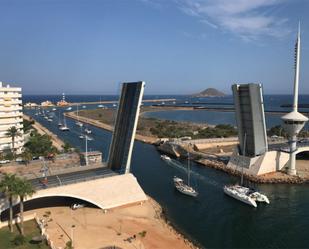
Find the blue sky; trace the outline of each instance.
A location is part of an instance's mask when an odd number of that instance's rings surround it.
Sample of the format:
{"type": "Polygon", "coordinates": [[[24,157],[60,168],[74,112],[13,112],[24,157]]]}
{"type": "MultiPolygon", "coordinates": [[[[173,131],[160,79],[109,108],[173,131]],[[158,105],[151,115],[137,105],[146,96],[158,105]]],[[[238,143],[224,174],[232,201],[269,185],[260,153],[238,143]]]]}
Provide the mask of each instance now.
{"type": "Polygon", "coordinates": [[[0,0],[1,13],[0,18],[0,81],[22,86],[25,94],[59,94],[63,92],[70,94],[113,94],[118,92],[120,82],[142,80],[146,81],[146,94],[184,94],[198,92],[210,86],[231,94],[231,84],[237,82],[243,83],[256,82],[262,83],[266,94],[278,93],[283,94],[291,92],[293,81],[293,57],[298,21],[301,20],[302,32],[302,48],[300,93],[309,94],[309,16],[309,1],[304,0],[85,0],[0,0]]]}

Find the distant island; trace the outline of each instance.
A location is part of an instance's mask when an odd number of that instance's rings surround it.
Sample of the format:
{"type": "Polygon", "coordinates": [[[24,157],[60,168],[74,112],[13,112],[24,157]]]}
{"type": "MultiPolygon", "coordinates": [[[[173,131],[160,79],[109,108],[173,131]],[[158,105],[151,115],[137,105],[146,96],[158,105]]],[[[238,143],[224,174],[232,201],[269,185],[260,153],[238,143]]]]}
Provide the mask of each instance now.
{"type": "Polygon", "coordinates": [[[214,88],[207,88],[207,89],[200,92],[201,93],[194,94],[191,96],[196,97],[223,97],[226,95],[222,92],[221,92],[218,90],[214,88]]]}

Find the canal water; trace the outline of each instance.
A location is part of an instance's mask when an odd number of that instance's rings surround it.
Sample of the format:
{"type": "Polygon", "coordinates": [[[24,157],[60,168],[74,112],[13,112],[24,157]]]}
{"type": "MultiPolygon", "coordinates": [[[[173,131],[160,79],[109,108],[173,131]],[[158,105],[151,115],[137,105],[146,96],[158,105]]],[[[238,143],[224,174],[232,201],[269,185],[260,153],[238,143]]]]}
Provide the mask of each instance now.
{"type": "MultiPolygon", "coordinates": [[[[271,202],[270,205],[260,205],[255,209],[224,195],[222,187],[226,184],[233,183],[238,180],[222,172],[192,163],[192,172],[193,183],[199,192],[199,196],[195,199],[182,195],[175,191],[172,181],[174,175],[185,177],[186,169],[186,161],[174,160],[170,163],[161,160],[159,152],[152,146],[135,141],[132,160],[132,170],[145,192],[162,205],[169,220],[182,232],[205,248],[308,248],[309,242],[308,230],[309,222],[309,185],[289,185],[281,184],[273,185],[269,184],[259,185],[259,189],[267,194],[271,202]]],[[[61,138],[82,150],[86,147],[84,141],[79,139],[80,129],[75,125],[75,121],[67,119],[67,123],[71,130],[70,132],[60,132],[57,126],[58,122],[56,113],[53,123],[48,122],[40,116],[34,116],[34,110],[25,110],[25,113],[32,116],[61,138]]],[[[91,126],[94,140],[88,142],[89,149],[102,151],[106,161],[112,133],[91,126]]]]}

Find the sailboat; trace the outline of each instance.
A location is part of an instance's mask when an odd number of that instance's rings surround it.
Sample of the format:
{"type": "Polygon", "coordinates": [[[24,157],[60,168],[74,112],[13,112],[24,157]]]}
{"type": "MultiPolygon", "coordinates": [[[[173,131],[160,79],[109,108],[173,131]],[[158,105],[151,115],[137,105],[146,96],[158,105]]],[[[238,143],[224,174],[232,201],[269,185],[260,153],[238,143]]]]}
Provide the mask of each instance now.
{"type": "MultiPolygon", "coordinates": [[[[267,196],[253,189],[243,186],[243,165],[242,167],[242,171],[240,185],[238,184],[232,185],[228,185],[224,186],[224,193],[233,198],[249,205],[254,207],[258,207],[256,202],[264,202],[268,204],[270,203],[270,202],[267,196]]],[[[245,155],[246,147],[246,133],[244,137],[243,155],[245,155]]]]}
{"type": "Polygon", "coordinates": [[[77,122],[75,124],[80,127],[84,126],[82,125],[84,124],[80,122],[79,119],[79,115],[78,104],[77,107],[77,122]]]}
{"type": "Polygon", "coordinates": [[[197,197],[198,193],[197,191],[190,186],[190,156],[188,152],[188,156],[187,173],[187,184],[185,184],[183,180],[181,178],[174,176],[173,180],[175,188],[181,193],[189,196],[196,197],[197,197]]]}
{"type": "Polygon", "coordinates": [[[58,127],[61,127],[62,125],[60,114],[60,110],[59,112],[58,121],[58,127]]]}
{"type": "Polygon", "coordinates": [[[100,102],[98,103],[100,103],[97,107],[101,108],[104,107],[101,103],[101,96],[100,98],[100,102]]]}
{"type": "Polygon", "coordinates": [[[80,127],[80,133],[79,137],[80,139],[84,139],[85,137],[82,130],[82,127],[80,127]]]}
{"type": "Polygon", "coordinates": [[[58,128],[62,131],[69,131],[70,130],[67,126],[65,116],[63,113],[63,125],[58,128]]]}

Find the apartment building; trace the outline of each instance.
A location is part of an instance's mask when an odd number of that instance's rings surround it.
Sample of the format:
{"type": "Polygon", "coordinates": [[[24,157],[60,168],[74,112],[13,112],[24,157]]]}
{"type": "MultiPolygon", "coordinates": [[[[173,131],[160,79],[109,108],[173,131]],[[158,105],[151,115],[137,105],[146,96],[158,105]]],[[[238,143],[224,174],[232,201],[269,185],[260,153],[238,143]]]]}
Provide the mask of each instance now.
{"type": "Polygon", "coordinates": [[[12,138],[6,135],[8,129],[15,126],[21,134],[21,136],[16,136],[14,146],[17,154],[21,153],[24,142],[23,131],[23,119],[22,114],[23,116],[22,107],[22,89],[19,87],[11,87],[9,84],[5,85],[0,81],[0,152],[12,149],[12,138]]]}

